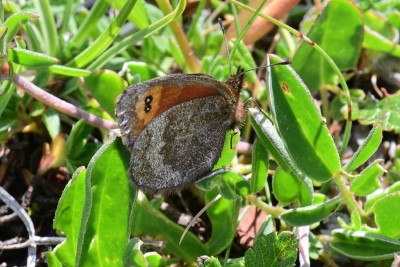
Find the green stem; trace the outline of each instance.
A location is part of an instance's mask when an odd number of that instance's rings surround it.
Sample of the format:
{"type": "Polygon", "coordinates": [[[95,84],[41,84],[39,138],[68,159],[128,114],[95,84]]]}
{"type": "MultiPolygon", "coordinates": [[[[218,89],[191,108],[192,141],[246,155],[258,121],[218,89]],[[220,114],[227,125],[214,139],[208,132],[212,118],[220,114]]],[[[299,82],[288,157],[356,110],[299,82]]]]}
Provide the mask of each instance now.
{"type": "Polygon", "coordinates": [[[279,217],[282,213],[284,210],[284,209],[278,206],[279,207],[275,207],[271,205],[269,205],[262,201],[254,195],[248,195],[247,197],[247,201],[251,204],[255,205],[262,210],[266,212],[275,218],[279,217]]]}

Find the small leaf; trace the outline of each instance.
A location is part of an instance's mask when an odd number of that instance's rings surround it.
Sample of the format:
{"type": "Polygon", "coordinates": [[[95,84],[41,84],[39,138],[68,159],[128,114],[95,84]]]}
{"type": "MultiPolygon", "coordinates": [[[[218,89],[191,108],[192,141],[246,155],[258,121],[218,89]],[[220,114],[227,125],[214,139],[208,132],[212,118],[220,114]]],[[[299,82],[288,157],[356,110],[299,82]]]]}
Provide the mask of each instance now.
{"type": "Polygon", "coordinates": [[[57,231],[66,235],[66,240],[54,248],[54,253],[58,260],[65,266],[75,266],[76,249],[78,241],[79,230],[81,225],[82,211],[84,203],[85,190],[84,192],[86,171],[83,167],[76,170],[72,178],[67,185],[64,190],[58,204],[54,219],[53,226],[57,231]]]}
{"type": "MultiPolygon", "coordinates": [[[[269,82],[268,87],[270,97],[269,101],[272,113],[276,122],[276,128],[288,152],[299,169],[308,177],[319,182],[326,182],[330,180],[334,174],[338,172],[341,167],[338,153],[332,138],[319,110],[313,101],[310,93],[305,85],[291,67],[287,65],[269,67],[268,78],[269,82]]],[[[272,64],[284,61],[276,56],[268,55],[268,64],[272,64]]]]}
{"type": "Polygon", "coordinates": [[[360,166],[367,161],[378,148],[382,140],[382,129],[381,125],[375,125],[365,140],[354,154],[349,162],[344,166],[344,170],[351,172],[360,166]]]}
{"type": "Polygon", "coordinates": [[[256,193],[260,191],[265,185],[268,174],[269,161],[269,157],[268,152],[264,147],[261,141],[257,139],[253,144],[252,159],[252,176],[250,181],[251,183],[251,192],[256,193]]]}
{"type": "Polygon", "coordinates": [[[370,196],[365,203],[365,210],[368,212],[370,212],[377,201],[385,197],[389,194],[400,191],[400,181],[398,181],[396,182],[384,190],[383,192],[376,194],[370,196]]]}
{"type": "Polygon", "coordinates": [[[288,204],[296,200],[300,193],[300,181],[291,173],[285,172],[282,168],[278,168],[275,172],[273,179],[272,188],[273,186],[273,192],[276,198],[283,204],[288,204]]]}
{"type": "Polygon", "coordinates": [[[55,74],[64,75],[64,76],[73,77],[85,77],[91,74],[91,71],[76,68],[68,67],[60,65],[54,65],[49,67],[49,70],[55,74]]]}
{"type": "Polygon", "coordinates": [[[143,243],[139,238],[135,237],[129,241],[124,254],[124,262],[123,260],[124,266],[148,267],[150,266],[147,261],[145,257],[141,251],[140,248],[143,243]]]}
{"type": "MultiPolygon", "coordinates": [[[[358,119],[360,123],[364,125],[377,124],[381,124],[382,130],[386,131],[390,131],[394,130],[396,133],[400,133],[400,93],[396,93],[379,101],[375,103],[369,102],[364,106],[360,106],[358,110],[355,108],[353,115],[353,119],[358,119]]],[[[346,112],[346,110],[343,111],[346,112]]]]}
{"type": "Polygon", "coordinates": [[[399,208],[400,198],[400,192],[395,192],[384,197],[377,201],[374,206],[375,221],[378,227],[378,233],[386,236],[391,238],[398,239],[400,238],[400,229],[399,225],[400,219],[400,212],[399,208]]]}
{"type": "Polygon", "coordinates": [[[30,20],[35,20],[39,18],[40,17],[36,14],[28,12],[19,12],[13,14],[9,17],[7,19],[4,23],[4,26],[8,27],[8,31],[6,35],[5,42],[8,43],[12,41],[12,40],[18,32],[22,24],[23,24],[30,20]]]}
{"type": "Polygon", "coordinates": [[[112,71],[106,70],[101,71],[97,71],[88,76],[84,78],[87,86],[94,97],[98,101],[101,106],[109,115],[114,117],[114,112],[116,99],[119,94],[124,90],[127,85],[125,81],[116,73],[112,71]]]}
{"type": "Polygon", "coordinates": [[[280,216],[281,219],[290,224],[294,226],[303,226],[310,225],[314,223],[318,222],[332,215],[334,211],[338,208],[341,203],[341,196],[336,197],[322,203],[316,204],[310,206],[299,208],[292,209],[287,211],[280,216]]]}
{"type": "MultiPolygon", "coordinates": [[[[362,15],[355,3],[344,0],[337,0],[335,1],[330,1],[320,15],[315,23],[313,23],[311,33],[307,36],[320,46],[332,59],[336,63],[340,70],[348,70],[353,69],[356,65],[360,55],[364,32],[362,15]],[[347,18],[345,19],[337,19],[339,18],[347,18]],[[337,30],[340,29],[340,34],[337,30]]],[[[336,76],[329,64],[320,53],[306,42],[304,42],[296,54],[293,60],[293,67],[302,78],[312,93],[316,92],[321,86],[326,84],[333,85],[337,84],[336,76]]],[[[302,29],[303,32],[308,32],[310,29],[302,29]]]]}
{"type": "Polygon", "coordinates": [[[24,49],[16,48],[11,48],[9,49],[8,50],[8,61],[28,67],[41,67],[50,66],[56,64],[60,62],[59,60],[53,57],[48,56],[44,54],[39,53],[24,49]]]}
{"type": "Polygon", "coordinates": [[[287,172],[292,172],[302,181],[303,185],[303,189],[307,189],[302,193],[302,204],[306,205],[312,203],[312,198],[313,188],[311,179],[307,177],[304,173],[300,171],[289,154],[283,142],[276,129],[269,118],[267,117],[261,112],[256,109],[250,108],[249,111],[252,116],[250,117],[253,128],[264,145],[271,154],[281,168],[287,172]]]}
{"type": "Polygon", "coordinates": [[[398,28],[397,30],[382,13],[378,13],[372,10],[364,12],[365,24],[365,32],[363,44],[363,47],[369,49],[388,53],[396,57],[400,57],[400,47],[397,41],[396,32],[398,32],[398,28]]]}
{"type": "Polygon", "coordinates": [[[369,233],[362,231],[350,231],[340,229],[332,231],[333,236],[333,240],[331,244],[332,249],[345,256],[353,259],[357,259],[366,261],[370,261],[387,260],[393,259],[393,254],[400,252],[400,242],[397,240],[374,234],[369,233]]]}
{"type": "Polygon", "coordinates": [[[351,184],[350,189],[355,195],[361,196],[365,196],[373,192],[379,188],[380,186],[379,177],[386,171],[378,164],[382,161],[379,159],[377,160],[376,160],[370,165],[366,168],[353,180],[351,184]]]}
{"type": "Polygon", "coordinates": [[[43,115],[43,121],[46,126],[46,128],[48,131],[52,139],[53,139],[60,133],[61,129],[61,125],[60,118],[58,112],[51,108],[47,108],[44,114],[43,115]]]}
{"type": "Polygon", "coordinates": [[[265,236],[259,236],[255,241],[253,249],[248,249],[245,254],[245,267],[266,267],[268,266],[278,267],[294,266],[297,256],[297,252],[298,242],[296,237],[293,233],[289,232],[282,232],[277,236],[276,231],[265,236]]]}

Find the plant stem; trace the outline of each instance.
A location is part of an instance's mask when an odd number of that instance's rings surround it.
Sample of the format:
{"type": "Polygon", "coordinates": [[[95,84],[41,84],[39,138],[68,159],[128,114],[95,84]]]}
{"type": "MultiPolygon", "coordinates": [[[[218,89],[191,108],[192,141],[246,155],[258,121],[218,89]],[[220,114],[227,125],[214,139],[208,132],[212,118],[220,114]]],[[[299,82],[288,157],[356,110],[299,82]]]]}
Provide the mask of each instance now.
{"type": "Polygon", "coordinates": [[[42,89],[28,81],[22,77],[16,74],[14,74],[13,80],[16,85],[25,91],[30,95],[40,101],[44,104],[70,116],[80,119],[84,119],[87,123],[97,127],[102,128],[108,130],[116,129],[117,128],[116,124],[110,121],[105,120],[81,109],[55,96],[48,93],[42,89]]]}
{"type": "MultiPolygon", "coordinates": [[[[180,48],[187,64],[189,70],[193,73],[200,73],[200,64],[189,42],[186,37],[181,25],[177,19],[175,19],[169,24],[172,30],[180,48]]],[[[156,0],[157,4],[165,15],[172,13],[173,9],[169,1],[167,0],[156,0]]]]}

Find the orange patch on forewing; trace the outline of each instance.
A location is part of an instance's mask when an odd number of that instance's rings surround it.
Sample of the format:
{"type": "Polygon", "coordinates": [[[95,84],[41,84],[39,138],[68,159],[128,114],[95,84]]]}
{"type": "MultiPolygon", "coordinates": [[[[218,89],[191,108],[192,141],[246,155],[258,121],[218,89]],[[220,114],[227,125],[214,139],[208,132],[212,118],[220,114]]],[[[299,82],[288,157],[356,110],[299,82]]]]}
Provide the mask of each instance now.
{"type": "Polygon", "coordinates": [[[282,84],[282,88],[286,93],[290,93],[290,90],[288,86],[284,81],[282,84]]]}
{"type": "Polygon", "coordinates": [[[214,88],[202,85],[187,85],[183,86],[165,85],[158,85],[151,88],[139,99],[136,105],[135,111],[137,119],[134,129],[135,136],[139,135],[145,126],[153,119],[163,112],[178,104],[191,100],[210,96],[214,96],[220,94],[214,88]],[[150,96],[152,97],[152,101],[146,104],[146,98],[150,96]],[[146,106],[151,108],[147,113],[145,110],[146,106]]]}

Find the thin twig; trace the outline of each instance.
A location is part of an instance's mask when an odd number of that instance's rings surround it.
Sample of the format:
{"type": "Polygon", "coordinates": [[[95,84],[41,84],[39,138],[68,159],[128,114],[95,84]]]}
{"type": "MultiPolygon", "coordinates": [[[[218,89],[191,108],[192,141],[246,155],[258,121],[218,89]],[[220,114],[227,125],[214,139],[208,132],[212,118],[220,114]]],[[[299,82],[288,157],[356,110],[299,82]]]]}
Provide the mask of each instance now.
{"type": "Polygon", "coordinates": [[[35,231],[33,223],[31,219],[27,213],[20,204],[16,201],[14,197],[9,194],[3,187],[0,187],[0,199],[12,209],[17,214],[24,224],[27,230],[29,238],[30,243],[28,248],[27,267],[33,267],[35,266],[36,258],[36,244],[34,240],[35,235],[35,231]]]}
{"type": "Polygon", "coordinates": [[[87,123],[97,127],[102,128],[108,130],[116,129],[117,127],[115,123],[102,119],[71,104],[48,93],[32,83],[28,81],[19,75],[15,74],[13,80],[16,85],[28,93],[28,94],[42,102],[42,103],[59,111],[63,113],[79,119],[84,119],[87,123]]]}

